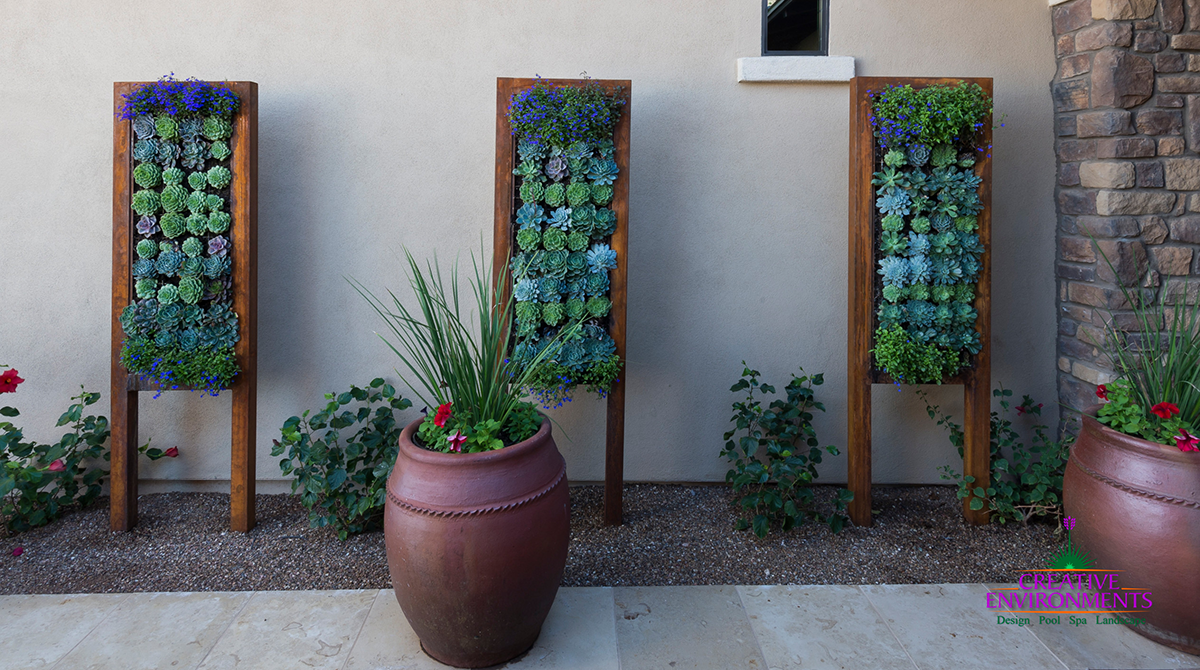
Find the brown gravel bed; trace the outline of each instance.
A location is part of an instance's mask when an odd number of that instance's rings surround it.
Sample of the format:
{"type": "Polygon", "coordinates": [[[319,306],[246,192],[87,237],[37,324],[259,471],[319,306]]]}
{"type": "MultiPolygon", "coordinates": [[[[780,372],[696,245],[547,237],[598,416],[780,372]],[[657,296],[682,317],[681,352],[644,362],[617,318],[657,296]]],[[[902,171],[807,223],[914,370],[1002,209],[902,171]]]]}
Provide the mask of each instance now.
{"type": "MultiPolygon", "coordinates": [[[[614,528],[603,527],[600,486],[572,487],[572,539],[563,586],[590,586],[710,584],[782,584],[931,583],[1013,581],[1020,569],[1044,566],[1062,540],[1050,525],[969,527],[963,523],[953,488],[941,487],[876,487],[874,507],[879,511],[874,528],[848,528],[834,536],[823,526],[808,525],[759,540],[749,533],[731,530],[735,518],[727,488],[716,486],[630,485],[625,490],[626,525],[614,528]]],[[[109,532],[106,498],[90,509],[71,513],[49,526],[0,540],[0,594],[94,592],[325,589],[390,588],[381,532],[364,534],[341,543],[329,529],[308,529],[304,508],[288,495],[258,495],[258,526],[248,535],[228,531],[228,495],[171,493],[142,496],[139,524],[132,533],[109,532]],[[17,546],[25,550],[19,558],[11,555],[17,546]]],[[[818,497],[829,497],[832,489],[818,488],[818,497]]]]}

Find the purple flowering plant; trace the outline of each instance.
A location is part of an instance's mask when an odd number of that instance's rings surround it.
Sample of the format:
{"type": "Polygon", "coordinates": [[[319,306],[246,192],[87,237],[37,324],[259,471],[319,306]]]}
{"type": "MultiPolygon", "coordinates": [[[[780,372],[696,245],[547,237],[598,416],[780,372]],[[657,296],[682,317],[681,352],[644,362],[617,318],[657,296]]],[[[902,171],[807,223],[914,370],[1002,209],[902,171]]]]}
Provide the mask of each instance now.
{"type": "Polygon", "coordinates": [[[122,96],[125,100],[119,113],[121,119],[128,120],[143,114],[166,114],[172,116],[193,114],[204,115],[227,115],[237,110],[240,100],[229,88],[220,83],[205,82],[192,78],[183,81],[175,80],[173,72],[128,94],[122,96]]]}
{"type": "Polygon", "coordinates": [[[565,147],[575,141],[597,142],[611,138],[622,108],[627,102],[623,89],[619,87],[611,94],[593,80],[587,79],[583,85],[556,85],[538,77],[534,86],[514,94],[511,98],[508,115],[513,134],[536,145],[565,147]]]}
{"type": "Polygon", "coordinates": [[[979,85],[961,82],[957,85],[936,85],[914,90],[910,85],[896,85],[868,92],[873,101],[871,121],[880,142],[886,149],[904,149],[913,144],[932,146],[945,143],[954,145],[973,144],[984,125],[984,121],[993,111],[992,100],[979,85]]]}

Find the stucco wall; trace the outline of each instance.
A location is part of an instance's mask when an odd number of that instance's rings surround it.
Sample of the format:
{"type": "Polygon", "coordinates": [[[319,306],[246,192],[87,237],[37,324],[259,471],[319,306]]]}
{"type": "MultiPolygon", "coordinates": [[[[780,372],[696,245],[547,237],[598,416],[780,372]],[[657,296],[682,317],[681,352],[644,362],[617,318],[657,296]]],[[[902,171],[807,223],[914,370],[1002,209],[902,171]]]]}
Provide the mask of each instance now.
{"type": "MultiPolygon", "coordinates": [[[[14,397],[30,437],[51,439],[53,423],[79,383],[108,394],[112,81],[151,80],[162,74],[257,81],[260,86],[260,262],[259,477],[278,478],[269,443],[285,418],[320,403],[322,393],[392,373],[397,361],[374,336],[375,317],[342,278],[347,274],[375,287],[401,287],[400,248],[448,257],[490,245],[496,76],[629,78],[633,81],[629,279],[627,477],[633,480],[721,480],[726,469],[718,454],[742,358],[781,386],[796,365],[827,376],[819,395],[829,410],[817,423],[822,441],[845,444],[847,85],[738,84],[735,58],[759,55],[759,0],[676,3],[609,0],[582,5],[524,0],[456,2],[133,3],[127,8],[77,1],[0,4],[0,358],[29,380],[14,397]]],[[[855,56],[860,75],[995,76],[996,108],[1008,118],[996,135],[994,174],[994,375],[1017,392],[1034,392],[1054,415],[1054,155],[1049,82],[1056,68],[1045,0],[911,1],[832,0],[830,53],[855,56]]],[[[142,464],[143,478],[181,482],[228,479],[228,401],[182,393],[142,399],[142,435],[161,447],[180,445],[180,459],[142,464]]],[[[930,482],[956,454],[910,391],[876,388],[875,477],[878,482],[930,482]]],[[[575,481],[603,478],[602,401],[581,399],[555,414],[568,436],[559,439],[575,481]]],[[[933,397],[961,416],[961,393],[938,388],[933,397]]],[[[822,479],[845,481],[845,456],[825,466],[822,479]]]]}

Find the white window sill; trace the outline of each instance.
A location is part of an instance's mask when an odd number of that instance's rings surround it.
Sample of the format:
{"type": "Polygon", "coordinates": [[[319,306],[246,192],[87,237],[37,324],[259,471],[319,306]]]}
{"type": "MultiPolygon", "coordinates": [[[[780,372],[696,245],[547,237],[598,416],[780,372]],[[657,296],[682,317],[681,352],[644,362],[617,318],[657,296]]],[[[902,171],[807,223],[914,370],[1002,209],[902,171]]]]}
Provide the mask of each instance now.
{"type": "Polygon", "coordinates": [[[737,59],[737,74],[739,82],[847,82],[856,75],[854,58],[849,56],[765,56],[741,58],[737,59]]]}

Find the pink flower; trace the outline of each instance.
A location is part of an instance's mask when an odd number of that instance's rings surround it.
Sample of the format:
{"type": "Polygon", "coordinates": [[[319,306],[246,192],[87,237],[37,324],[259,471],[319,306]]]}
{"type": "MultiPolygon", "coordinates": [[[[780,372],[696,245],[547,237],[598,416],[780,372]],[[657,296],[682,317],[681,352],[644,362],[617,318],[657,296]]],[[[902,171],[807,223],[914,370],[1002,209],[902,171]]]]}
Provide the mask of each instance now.
{"type": "Polygon", "coordinates": [[[61,472],[65,470],[65,465],[61,459],[57,459],[51,463],[48,468],[50,472],[61,472]]]}
{"type": "Polygon", "coordinates": [[[1174,437],[1178,447],[1181,451],[1188,452],[1196,452],[1200,451],[1200,437],[1192,435],[1185,429],[1181,428],[1180,431],[1181,435],[1174,437]]]}
{"type": "Polygon", "coordinates": [[[17,369],[8,369],[0,374],[0,393],[8,393],[15,392],[18,385],[26,380],[19,377],[17,369]]]}
{"type": "Polygon", "coordinates": [[[450,452],[461,453],[463,444],[467,439],[467,437],[461,434],[461,431],[457,431],[454,435],[449,436],[447,439],[450,444],[450,452]]]}
{"type": "Polygon", "coordinates": [[[1107,402],[1108,398],[1106,385],[1101,385],[1097,386],[1096,393],[1097,397],[1107,402]]]}
{"type": "Polygon", "coordinates": [[[1161,402],[1151,407],[1151,412],[1161,419],[1168,419],[1175,415],[1180,414],[1180,410],[1175,404],[1166,402],[1161,402]]]}
{"type": "Polygon", "coordinates": [[[12,550],[12,556],[16,557],[20,557],[25,551],[23,547],[18,546],[12,550]]]}
{"type": "Polygon", "coordinates": [[[439,406],[436,414],[434,420],[435,425],[439,427],[444,427],[446,422],[451,414],[452,403],[447,403],[439,406]]]}
{"type": "Polygon", "coordinates": [[[1073,529],[1075,525],[1075,519],[1072,517],[1064,517],[1064,527],[1069,531],[1073,529]]]}
{"type": "Polygon", "coordinates": [[[163,455],[166,457],[174,458],[178,456],[179,452],[178,447],[171,447],[165,451],[163,455]]]}

